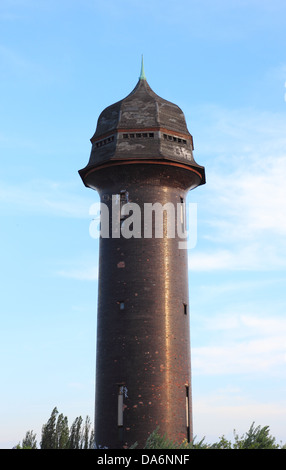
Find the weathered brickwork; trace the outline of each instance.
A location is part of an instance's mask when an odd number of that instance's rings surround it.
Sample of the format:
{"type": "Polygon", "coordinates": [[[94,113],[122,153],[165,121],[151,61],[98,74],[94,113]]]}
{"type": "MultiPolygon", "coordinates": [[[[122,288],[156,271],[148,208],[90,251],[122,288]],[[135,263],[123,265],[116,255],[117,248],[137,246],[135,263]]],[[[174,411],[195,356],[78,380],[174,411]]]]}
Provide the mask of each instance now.
{"type": "MultiPolygon", "coordinates": [[[[143,233],[140,238],[100,238],[98,298],[96,385],[95,426],[96,444],[110,448],[120,448],[128,446],[137,441],[140,448],[151,432],[159,425],[161,432],[174,439],[190,439],[192,435],[191,378],[187,250],[179,249],[179,237],[170,238],[166,237],[166,218],[162,238],[144,238],[143,233]],[[121,397],[123,392],[123,412],[120,418],[121,397]]],[[[128,192],[128,202],[137,203],[142,210],[142,228],[144,228],[144,203],[172,203],[175,207],[184,201],[189,190],[204,183],[204,169],[196,164],[192,159],[179,163],[177,158],[156,161],[156,154],[149,153],[149,146],[137,159],[136,152],[128,151],[128,157],[113,161],[112,156],[116,151],[117,139],[104,146],[104,164],[92,159],[87,167],[80,172],[85,185],[98,191],[103,202],[108,206],[111,224],[112,208],[112,196],[128,192]],[[114,149],[108,155],[108,148],[114,149]]],[[[144,90],[136,97],[136,90],[128,98],[129,111],[122,114],[120,125],[124,124],[132,129],[139,123],[144,127],[144,90]]],[[[118,103],[104,111],[99,119],[99,129],[96,138],[115,127],[119,108],[124,105],[118,103]],[[103,119],[104,115],[110,115],[110,123],[103,119]]],[[[171,111],[176,117],[175,105],[163,103],[160,109],[165,125],[172,122],[171,111]]],[[[153,114],[157,108],[149,104],[146,127],[158,123],[153,114]]],[[[182,126],[182,115],[180,112],[175,125],[177,132],[187,133],[186,125],[182,126]]]]}

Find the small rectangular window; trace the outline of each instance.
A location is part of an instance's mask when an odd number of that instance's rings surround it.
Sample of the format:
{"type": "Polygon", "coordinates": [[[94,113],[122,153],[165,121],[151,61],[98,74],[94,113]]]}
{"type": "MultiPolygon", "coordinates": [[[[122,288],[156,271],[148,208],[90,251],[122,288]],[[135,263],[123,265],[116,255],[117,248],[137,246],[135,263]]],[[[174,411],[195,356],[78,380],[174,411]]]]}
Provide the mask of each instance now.
{"type": "Polygon", "coordinates": [[[183,305],[184,310],[184,314],[187,315],[188,313],[188,306],[185,302],[183,305]]]}
{"type": "Polygon", "coordinates": [[[154,133],[149,133],[149,137],[152,138],[154,137],[154,133]]]}
{"type": "Polygon", "coordinates": [[[125,139],[128,139],[128,134],[123,134],[123,138],[125,139]]]}
{"type": "Polygon", "coordinates": [[[125,305],[124,301],[119,301],[119,306],[120,310],[124,310],[125,309],[125,305]]]}

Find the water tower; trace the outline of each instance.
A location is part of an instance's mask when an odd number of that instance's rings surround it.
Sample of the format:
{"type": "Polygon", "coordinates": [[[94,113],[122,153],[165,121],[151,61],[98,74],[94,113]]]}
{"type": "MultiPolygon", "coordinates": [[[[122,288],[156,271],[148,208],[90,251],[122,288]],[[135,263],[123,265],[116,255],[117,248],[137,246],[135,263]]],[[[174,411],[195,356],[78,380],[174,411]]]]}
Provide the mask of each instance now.
{"type": "Polygon", "coordinates": [[[92,148],[88,165],[79,172],[86,187],[97,190],[105,207],[103,224],[108,233],[100,239],[98,296],[96,375],[95,438],[97,445],[115,449],[129,446],[136,441],[141,448],[149,434],[159,426],[162,434],[166,433],[170,439],[192,439],[191,375],[188,276],[188,258],[178,228],[184,229],[185,219],[185,202],[188,191],[205,183],[205,168],[196,163],[193,156],[193,139],[188,130],[183,112],[178,106],[160,97],[152,91],[146,79],[142,62],[141,74],[135,88],[127,97],[103,110],[98,119],[96,131],[91,140],[92,148]],[[136,231],[130,222],[131,208],[136,206],[140,210],[136,214],[136,231]],[[133,231],[133,236],[124,236],[124,223],[126,228],[133,231]],[[175,234],[170,224],[175,224],[175,234]]]}

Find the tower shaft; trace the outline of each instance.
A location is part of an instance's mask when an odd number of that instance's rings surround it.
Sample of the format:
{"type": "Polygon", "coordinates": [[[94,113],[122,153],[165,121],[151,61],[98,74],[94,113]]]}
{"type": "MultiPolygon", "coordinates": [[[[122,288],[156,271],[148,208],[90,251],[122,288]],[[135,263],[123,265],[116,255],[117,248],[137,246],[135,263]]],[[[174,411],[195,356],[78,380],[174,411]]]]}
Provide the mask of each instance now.
{"type": "MultiPolygon", "coordinates": [[[[120,238],[109,237],[100,239],[98,301],[95,431],[97,445],[118,448],[132,445],[136,440],[141,447],[149,434],[159,426],[160,432],[175,440],[190,439],[192,435],[190,345],[187,250],[180,248],[180,237],[177,229],[184,221],[181,206],[185,200],[187,190],[199,178],[195,173],[180,166],[143,163],[114,165],[92,172],[88,177],[90,187],[96,187],[109,212],[110,236],[115,217],[120,217],[118,212],[114,214],[116,197],[125,195],[129,202],[140,208],[140,219],[141,233],[135,233],[141,238],[126,238],[120,234],[120,238]],[[143,237],[146,224],[146,208],[158,203],[161,208],[175,208],[172,213],[154,211],[151,238],[143,237]],[[173,233],[167,234],[168,224],[175,224],[173,233]],[[163,229],[157,238],[155,229],[163,229]]],[[[121,218],[121,228],[127,221],[121,218]]]]}

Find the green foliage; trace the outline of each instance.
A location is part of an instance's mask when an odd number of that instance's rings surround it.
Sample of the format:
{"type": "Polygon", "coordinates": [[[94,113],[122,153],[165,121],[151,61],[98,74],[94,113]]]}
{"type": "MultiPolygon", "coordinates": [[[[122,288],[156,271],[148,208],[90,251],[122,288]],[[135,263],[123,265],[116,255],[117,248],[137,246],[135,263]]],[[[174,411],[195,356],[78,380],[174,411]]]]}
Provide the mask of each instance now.
{"type": "MultiPolygon", "coordinates": [[[[82,417],[77,417],[69,429],[68,422],[68,418],[62,414],[59,414],[56,406],[52,411],[51,415],[47,423],[43,425],[40,446],[41,449],[90,449],[94,448],[94,433],[91,427],[91,422],[89,417],[87,416],[84,424],[82,417]]],[[[32,448],[37,448],[36,445],[32,448]]],[[[16,448],[25,448],[21,447],[16,448]]]]}
{"type": "Polygon", "coordinates": [[[87,416],[85,421],[82,433],[81,443],[82,449],[89,449],[94,448],[94,432],[92,428],[91,427],[91,421],[89,417],[87,416]]]}
{"type": "Polygon", "coordinates": [[[276,442],[274,437],[269,434],[270,431],[268,426],[263,427],[259,426],[255,427],[255,423],[253,422],[248,431],[240,437],[234,429],[234,442],[232,445],[231,441],[227,441],[223,435],[220,439],[219,442],[212,445],[211,448],[216,449],[278,449],[280,446],[276,442]]]}
{"type": "Polygon", "coordinates": [[[42,430],[41,450],[42,449],[53,449],[57,448],[57,442],[56,427],[58,411],[56,407],[55,407],[52,411],[51,415],[47,423],[43,425],[42,430]]]}
{"type": "Polygon", "coordinates": [[[264,426],[262,429],[260,426],[255,427],[253,422],[248,432],[240,438],[235,433],[235,441],[234,448],[239,449],[276,449],[280,446],[275,442],[275,438],[269,434],[270,430],[268,426],[264,426]]]}
{"type": "MultiPolygon", "coordinates": [[[[211,444],[206,443],[204,438],[196,443],[196,437],[189,444],[186,439],[181,442],[169,439],[166,435],[160,435],[158,428],[151,433],[145,443],[144,449],[273,449],[286,448],[286,445],[278,445],[274,437],[270,435],[269,426],[255,426],[254,421],[248,431],[240,437],[234,429],[234,443],[226,439],[225,436],[220,437],[218,442],[211,444]]],[[[40,446],[41,449],[94,449],[94,432],[92,428],[90,418],[87,416],[84,423],[81,416],[76,418],[69,429],[67,417],[62,414],[59,414],[56,406],[52,411],[51,415],[46,424],[43,425],[40,446]]],[[[37,449],[36,434],[28,430],[21,444],[20,443],[14,448],[19,449],[37,449]]],[[[128,449],[134,449],[138,447],[136,442],[128,449]]]]}
{"type": "Polygon", "coordinates": [[[144,449],[199,449],[208,448],[207,444],[204,444],[204,438],[196,444],[194,439],[193,442],[189,443],[185,440],[178,442],[170,439],[165,435],[161,436],[159,433],[159,427],[154,431],[153,431],[147,439],[145,444],[144,449]]]}
{"type": "Polygon", "coordinates": [[[80,437],[81,437],[80,433],[82,422],[82,418],[81,416],[76,418],[71,427],[70,432],[69,442],[68,447],[71,449],[77,449],[81,448],[80,445],[80,437]]]}
{"type": "Polygon", "coordinates": [[[69,432],[68,421],[67,417],[62,414],[60,414],[57,419],[56,427],[55,432],[55,448],[58,449],[63,449],[67,448],[69,440],[69,432]]]}
{"type": "Polygon", "coordinates": [[[36,433],[35,435],[33,432],[34,431],[27,431],[25,436],[23,440],[21,446],[20,443],[14,448],[18,449],[37,449],[36,433]]]}
{"type": "Polygon", "coordinates": [[[161,436],[159,433],[159,428],[158,428],[153,432],[151,433],[147,440],[145,444],[144,449],[177,449],[178,445],[174,442],[169,439],[168,439],[166,435],[161,436]]]}
{"type": "MultiPolygon", "coordinates": [[[[252,423],[250,429],[243,435],[240,437],[234,430],[234,443],[233,443],[222,436],[217,443],[211,444],[204,443],[204,438],[200,441],[196,443],[195,439],[189,443],[185,440],[180,443],[171,440],[165,435],[161,436],[159,433],[159,427],[148,437],[144,449],[272,449],[285,448],[285,446],[280,446],[276,443],[275,438],[269,434],[270,431],[268,426],[263,427],[259,426],[255,427],[255,423],[252,423]]],[[[132,446],[134,449],[136,446],[132,446]]]]}
{"type": "Polygon", "coordinates": [[[222,436],[218,442],[213,444],[209,446],[208,447],[208,448],[215,449],[232,449],[233,447],[231,441],[229,441],[224,437],[226,436],[222,436]]]}

